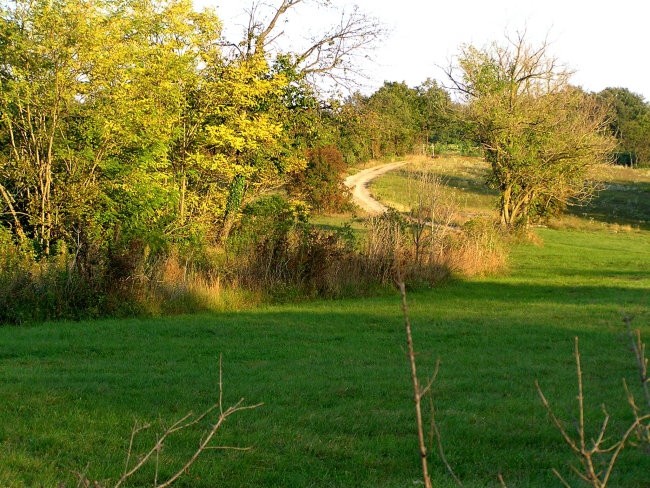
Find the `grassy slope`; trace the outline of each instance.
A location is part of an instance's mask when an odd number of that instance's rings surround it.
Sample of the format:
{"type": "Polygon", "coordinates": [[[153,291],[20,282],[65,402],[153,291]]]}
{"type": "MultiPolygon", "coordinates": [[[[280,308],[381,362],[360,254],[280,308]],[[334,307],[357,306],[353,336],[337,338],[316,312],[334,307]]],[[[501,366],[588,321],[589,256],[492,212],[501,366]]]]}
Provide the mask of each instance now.
{"type": "MultiPolygon", "coordinates": [[[[180,486],[328,486],[411,486],[418,473],[407,366],[402,350],[403,339],[397,296],[370,299],[279,306],[253,312],[146,320],[116,320],[0,329],[0,486],[53,486],[55,480],[70,477],[69,469],[88,469],[96,479],[117,477],[133,420],[174,419],[187,411],[206,407],[217,395],[217,354],[224,353],[226,400],[235,401],[242,395],[252,402],[265,401],[263,408],[245,413],[227,424],[223,443],[256,446],[248,453],[209,452],[180,486]]],[[[646,335],[650,336],[648,298],[650,286],[649,239],[648,233],[601,234],[543,230],[543,247],[521,246],[513,254],[511,276],[454,282],[442,288],[411,293],[412,317],[423,371],[432,367],[434,355],[442,358],[441,374],[436,386],[438,416],[449,458],[468,486],[489,486],[501,471],[512,486],[553,486],[550,467],[563,467],[568,456],[557,433],[551,428],[535,394],[533,380],[538,378],[565,418],[575,419],[572,336],[580,334],[590,417],[596,419],[600,402],[606,402],[614,418],[630,420],[620,382],[625,375],[633,383],[635,375],[619,321],[624,310],[635,314],[646,335]]],[[[650,458],[629,450],[623,457],[614,486],[647,487],[650,458]]],[[[440,465],[433,463],[437,487],[450,485],[440,465]]],[[[617,432],[624,424],[616,420],[612,426],[617,432]]]]}
{"type": "MultiPolygon", "coordinates": [[[[372,192],[379,199],[401,210],[410,206],[411,180],[417,177],[419,171],[431,172],[441,177],[447,191],[459,205],[462,210],[458,217],[459,222],[481,215],[496,216],[497,193],[486,186],[485,182],[490,170],[488,163],[478,158],[464,157],[452,155],[444,155],[435,159],[420,157],[411,158],[412,163],[398,171],[385,174],[372,183],[372,192]]],[[[650,169],[633,169],[611,165],[597,167],[592,171],[591,179],[599,183],[601,188],[590,202],[582,206],[569,207],[569,214],[560,220],[560,227],[573,227],[581,229],[599,230],[605,227],[613,227],[617,229],[621,227],[650,230],[650,169]]],[[[558,225],[556,220],[553,225],[558,225]]]]}
{"type": "MultiPolygon", "coordinates": [[[[172,421],[188,411],[203,409],[216,399],[219,353],[223,353],[226,403],[243,398],[266,405],[230,420],[221,438],[224,444],[255,446],[249,453],[210,451],[177,486],[195,487],[298,486],[410,487],[418,477],[416,441],[398,296],[387,296],[361,300],[325,301],[272,307],[248,312],[146,320],[114,320],[0,329],[0,486],[54,486],[57,480],[72,480],[71,470],[87,468],[93,479],[118,478],[134,419],[172,421]]],[[[613,418],[613,432],[619,432],[630,419],[621,384],[622,376],[634,385],[635,370],[621,326],[622,313],[632,313],[650,342],[650,233],[646,231],[615,233],[601,226],[598,232],[539,229],[544,246],[521,245],[513,251],[510,275],[453,282],[437,289],[414,292],[409,295],[421,370],[431,370],[436,357],[441,358],[441,373],[435,387],[439,423],[450,461],[468,487],[496,486],[496,474],[501,471],[510,486],[559,487],[549,470],[555,466],[565,472],[569,456],[557,432],[550,425],[532,385],[538,379],[561,416],[572,422],[576,417],[572,338],[580,335],[589,418],[594,432],[600,417],[600,404],[605,402],[613,418]]],[[[647,487],[650,458],[631,449],[624,452],[612,486],[647,487]]],[[[183,437],[164,451],[166,456],[183,459],[197,440],[183,437]]],[[[434,486],[453,486],[440,463],[433,459],[434,486]]],[[[150,486],[151,473],[146,473],[134,484],[150,486]]]]}
{"type": "Polygon", "coordinates": [[[415,186],[412,180],[417,180],[419,172],[431,172],[441,177],[445,191],[462,209],[457,221],[462,222],[477,215],[496,216],[496,193],[484,184],[489,171],[489,165],[479,158],[462,157],[451,155],[434,159],[423,157],[416,157],[411,159],[411,163],[400,170],[388,173],[376,179],[371,186],[372,193],[380,200],[401,210],[410,207],[415,200],[415,192],[411,189],[415,186]]]}

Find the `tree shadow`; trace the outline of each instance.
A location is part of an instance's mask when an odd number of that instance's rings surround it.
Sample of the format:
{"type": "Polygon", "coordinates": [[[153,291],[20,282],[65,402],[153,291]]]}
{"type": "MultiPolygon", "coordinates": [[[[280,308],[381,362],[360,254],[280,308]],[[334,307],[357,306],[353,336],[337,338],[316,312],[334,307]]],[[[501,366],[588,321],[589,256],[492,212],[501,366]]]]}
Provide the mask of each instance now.
{"type": "Polygon", "coordinates": [[[603,223],[628,225],[645,230],[650,230],[650,182],[618,182],[609,184],[595,195],[590,202],[585,205],[573,205],[568,208],[568,213],[578,217],[592,219],[603,223]]]}

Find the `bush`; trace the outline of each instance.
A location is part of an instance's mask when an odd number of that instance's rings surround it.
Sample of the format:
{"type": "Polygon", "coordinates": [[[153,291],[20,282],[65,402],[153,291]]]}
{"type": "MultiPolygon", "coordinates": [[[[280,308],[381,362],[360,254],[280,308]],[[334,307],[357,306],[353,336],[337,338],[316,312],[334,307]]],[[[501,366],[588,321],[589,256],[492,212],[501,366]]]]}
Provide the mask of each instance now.
{"type": "Polygon", "coordinates": [[[0,228],[0,323],[19,324],[30,321],[38,321],[61,318],[78,319],[84,317],[94,317],[101,314],[104,303],[102,290],[94,283],[80,274],[76,266],[76,256],[71,256],[65,246],[58,245],[54,255],[38,260],[25,243],[22,247],[14,242],[6,230],[0,228]]]}
{"type": "Polygon", "coordinates": [[[151,315],[240,308],[253,305],[263,300],[281,301],[317,297],[363,296],[394,285],[397,277],[414,286],[437,284],[454,273],[477,274],[496,271],[505,264],[505,249],[498,230],[491,222],[480,220],[471,221],[461,228],[426,221],[426,212],[403,215],[393,210],[367,221],[367,232],[362,240],[348,227],[338,231],[322,230],[308,223],[306,205],[274,195],[257,201],[245,207],[239,224],[223,247],[170,247],[153,251],[144,241],[115,239],[108,246],[86,241],[73,252],[60,245],[54,255],[40,259],[13,241],[8,231],[0,229],[0,322],[13,324],[54,319],[76,319],[104,316],[151,315]]]}
{"type": "Polygon", "coordinates": [[[347,169],[341,151],[332,145],[307,150],[307,166],[305,170],[292,176],[288,186],[291,195],[302,198],[317,212],[340,212],[350,208],[350,196],[349,191],[343,182],[342,176],[347,169]]]}

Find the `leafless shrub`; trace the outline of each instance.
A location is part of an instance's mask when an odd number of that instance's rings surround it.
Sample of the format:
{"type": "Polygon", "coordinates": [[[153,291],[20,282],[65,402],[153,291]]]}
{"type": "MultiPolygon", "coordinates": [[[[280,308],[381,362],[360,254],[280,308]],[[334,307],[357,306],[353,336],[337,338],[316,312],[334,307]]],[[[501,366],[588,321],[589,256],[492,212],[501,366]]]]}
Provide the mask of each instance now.
{"type": "MultiPolygon", "coordinates": [[[[622,450],[634,435],[638,433],[640,428],[647,428],[647,424],[650,420],[650,414],[644,415],[639,415],[633,398],[626,387],[628,394],[628,399],[634,411],[634,421],[616,441],[608,443],[607,438],[610,417],[604,406],[602,407],[604,418],[595,438],[589,439],[585,427],[585,415],[581,361],[578,340],[576,336],[574,350],[578,388],[578,419],[577,432],[573,435],[568,432],[564,424],[555,414],[537,381],[535,383],[540,398],[553,424],[561,434],[564,440],[580,463],[579,467],[571,465],[572,471],[581,479],[595,488],[606,488],[617,460],[622,450]]],[[[552,470],[566,488],[571,486],[557,469],[552,470]]]]}
{"type": "Polygon", "coordinates": [[[259,408],[263,403],[251,405],[244,404],[243,398],[231,406],[225,408],[223,401],[222,361],[220,356],[219,365],[219,392],[218,401],[199,415],[190,412],[176,421],[157,436],[156,442],[148,449],[141,453],[136,453],[134,445],[135,441],[138,436],[152,427],[151,423],[135,424],[132,429],[122,474],[114,484],[106,485],[90,480],[84,472],[76,473],[78,481],[77,488],[119,488],[129,481],[143,468],[153,462],[155,467],[155,472],[152,487],[157,488],[166,488],[170,486],[183,476],[205,451],[212,450],[232,450],[245,451],[251,449],[250,447],[215,445],[212,442],[218,432],[229,417],[239,412],[259,408]],[[166,443],[174,434],[187,430],[216,415],[215,419],[210,422],[210,427],[202,431],[197,448],[173,474],[163,480],[159,479],[161,462],[160,455],[166,443]]]}
{"type": "Polygon", "coordinates": [[[650,411],[650,378],[648,374],[648,359],[646,356],[646,348],[641,339],[640,329],[633,330],[631,326],[632,322],[632,316],[625,316],[623,320],[625,324],[639,372],[639,378],[643,391],[647,408],[650,411]]]}
{"type": "Polygon", "coordinates": [[[458,206],[445,190],[443,178],[429,171],[421,171],[416,173],[410,172],[407,184],[410,211],[407,216],[409,230],[415,247],[416,262],[420,262],[423,252],[428,252],[429,259],[441,255],[445,249],[445,243],[448,235],[456,231],[452,224],[458,212],[458,206]]]}
{"type": "Polygon", "coordinates": [[[643,392],[645,403],[644,407],[639,407],[631,390],[624,379],[623,382],[628,402],[631,408],[637,423],[637,438],[650,452],[650,421],[642,422],[643,417],[650,415],[650,378],[648,375],[648,359],[646,355],[646,346],[642,341],[639,329],[632,329],[632,316],[626,315],[623,320],[625,324],[631,346],[636,362],[639,375],[640,385],[643,392]]]}

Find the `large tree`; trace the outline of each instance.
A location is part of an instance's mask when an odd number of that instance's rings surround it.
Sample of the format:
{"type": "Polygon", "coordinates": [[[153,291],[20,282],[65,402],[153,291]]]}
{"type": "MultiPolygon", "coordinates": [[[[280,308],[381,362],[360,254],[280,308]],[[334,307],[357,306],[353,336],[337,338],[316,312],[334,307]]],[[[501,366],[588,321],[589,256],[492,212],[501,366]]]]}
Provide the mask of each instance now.
{"type": "Polygon", "coordinates": [[[307,4],[333,9],[331,2],[324,0],[282,0],[272,4],[253,2],[249,11],[248,22],[240,39],[227,39],[223,42],[226,53],[222,79],[226,79],[234,72],[236,77],[242,74],[247,81],[236,90],[226,86],[223,96],[227,99],[223,109],[208,127],[214,147],[220,150],[229,168],[227,194],[225,198],[219,240],[224,243],[238,217],[247,196],[259,196],[259,191],[286,178],[291,172],[305,168],[304,149],[298,138],[309,135],[309,129],[299,134],[295,130],[298,126],[311,123],[307,115],[313,95],[329,83],[348,84],[356,72],[354,59],[372,46],[383,32],[378,23],[355,8],[341,13],[339,22],[320,30],[314,29],[306,39],[297,39],[287,27],[291,15],[307,4]],[[291,49],[283,48],[282,40],[291,40],[291,49]],[[238,140],[243,136],[249,140],[245,145],[238,140]]]}
{"type": "Polygon", "coordinates": [[[174,181],[181,170],[176,154],[182,152],[173,144],[187,134],[187,101],[200,85],[201,69],[208,56],[212,59],[219,54],[214,48],[219,37],[219,25],[213,14],[194,12],[190,0],[173,0],[164,2],[61,0],[21,0],[2,4],[0,11],[0,109],[0,188],[2,220],[23,240],[31,239],[40,254],[47,255],[55,242],[80,245],[80,236],[119,228],[124,237],[144,240],[174,233],[178,192],[174,181]]]}
{"type": "Polygon", "coordinates": [[[527,225],[532,218],[549,216],[573,201],[588,198],[591,188],[586,180],[588,168],[606,160],[612,149],[612,138],[608,134],[606,112],[594,98],[569,84],[570,72],[565,69],[550,55],[546,44],[534,47],[527,43],[523,35],[502,44],[494,43],[483,50],[469,45],[461,49],[457,70],[450,69],[448,74],[466,103],[476,138],[483,146],[486,156],[492,167],[491,182],[500,192],[499,206],[502,225],[509,228],[519,225],[527,225]]]}

